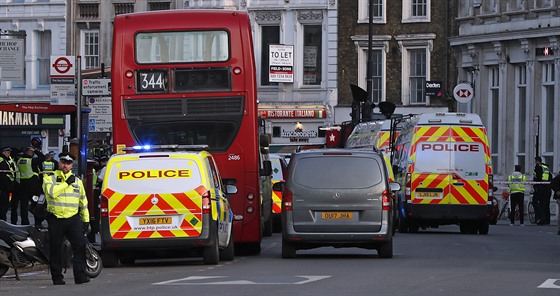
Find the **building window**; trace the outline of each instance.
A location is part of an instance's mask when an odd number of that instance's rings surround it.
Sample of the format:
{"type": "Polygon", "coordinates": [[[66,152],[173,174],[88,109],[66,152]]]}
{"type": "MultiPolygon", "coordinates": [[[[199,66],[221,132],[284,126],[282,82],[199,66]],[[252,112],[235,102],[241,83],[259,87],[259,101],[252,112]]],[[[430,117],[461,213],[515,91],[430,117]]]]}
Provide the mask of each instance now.
{"type": "Polygon", "coordinates": [[[358,23],[369,23],[369,5],[370,1],[371,1],[373,8],[373,23],[386,23],[386,2],[387,0],[358,0],[358,23]]]}
{"type": "Polygon", "coordinates": [[[473,16],[473,5],[472,1],[474,0],[459,0],[458,5],[458,17],[469,17],[473,16]]]}
{"type": "MultiPolygon", "coordinates": [[[[376,103],[386,100],[385,82],[386,60],[386,54],[391,36],[374,36],[372,51],[373,51],[373,67],[372,71],[373,83],[373,101],[376,103]]],[[[367,91],[367,75],[368,53],[368,44],[367,36],[362,36],[359,40],[355,37],[355,43],[358,48],[358,67],[357,71],[358,81],[358,86],[367,91]]]]}
{"type": "Polygon", "coordinates": [[[526,168],[525,160],[526,158],[526,141],[527,137],[526,130],[526,122],[528,121],[526,109],[527,97],[526,65],[524,64],[516,67],[515,76],[516,86],[515,93],[515,107],[517,116],[515,118],[515,130],[514,141],[517,143],[516,148],[517,164],[519,164],[526,168]]]}
{"type": "Polygon", "coordinates": [[[507,0],[506,5],[506,11],[511,12],[521,11],[524,10],[525,1],[523,0],[507,0]]]}
{"type": "Polygon", "coordinates": [[[307,24],[303,26],[303,85],[320,85],[322,81],[322,25],[309,25],[307,24]]]}
{"type": "Polygon", "coordinates": [[[496,170],[498,168],[497,163],[498,165],[499,131],[499,101],[500,75],[499,66],[491,66],[488,68],[489,82],[489,92],[488,96],[490,109],[489,112],[491,125],[490,126],[490,138],[491,146],[492,162],[495,166],[496,170]]]}
{"type": "Polygon", "coordinates": [[[280,25],[272,25],[270,26],[262,26],[261,29],[261,76],[260,74],[261,85],[278,85],[278,82],[269,82],[269,44],[280,44],[280,25]]]}
{"type": "Polygon", "coordinates": [[[409,64],[410,73],[409,74],[409,90],[410,100],[411,104],[425,104],[426,102],[425,88],[426,80],[426,49],[412,49],[408,50],[409,64]]]}
{"type": "Polygon", "coordinates": [[[87,69],[98,68],[100,64],[99,57],[99,51],[100,47],[99,42],[99,30],[81,30],[81,40],[82,44],[81,49],[81,54],[83,58],[82,61],[82,69],[87,69]]]}
{"type": "Polygon", "coordinates": [[[39,81],[38,85],[43,86],[50,85],[50,58],[52,51],[52,34],[50,30],[43,31],[38,31],[38,48],[37,57],[38,67],[39,81]]]}
{"type": "Polygon", "coordinates": [[[430,4],[431,0],[403,0],[402,22],[429,22],[431,17],[430,10],[431,5],[430,4]]]}
{"type": "Polygon", "coordinates": [[[548,159],[544,162],[550,165],[552,162],[552,156],[554,152],[554,145],[555,135],[557,135],[554,130],[554,123],[555,115],[554,117],[555,103],[554,92],[555,70],[554,62],[543,62],[542,76],[543,78],[542,85],[543,103],[542,105],[544,109],[542,112],[543,116],[541,125],[543,129],[543,156],[548,159]]]}
{"type": "Polygon", "coordinates": [[[498,13],[498,1],[494,0],[483,0],[481,4],[481,14],[484,15],[490,15],[498,13]]]}
{"type": "Polygon", "coordinates": [[[550,8],[552,7],[552,4],[553,0],[535,0],[535,9],[550,8]]]}

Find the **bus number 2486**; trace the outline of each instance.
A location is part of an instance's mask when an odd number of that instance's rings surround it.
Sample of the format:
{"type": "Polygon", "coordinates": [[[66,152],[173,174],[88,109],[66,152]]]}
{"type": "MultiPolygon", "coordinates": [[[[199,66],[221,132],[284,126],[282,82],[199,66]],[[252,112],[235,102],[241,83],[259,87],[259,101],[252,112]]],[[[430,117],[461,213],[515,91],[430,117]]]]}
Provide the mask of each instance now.
{"type": "Polygon", "coordinates": [[[230,160],[237,161],[241,159],[240,155],[234,154],[229,154],[228,156],[228,160],[230,160]]]}

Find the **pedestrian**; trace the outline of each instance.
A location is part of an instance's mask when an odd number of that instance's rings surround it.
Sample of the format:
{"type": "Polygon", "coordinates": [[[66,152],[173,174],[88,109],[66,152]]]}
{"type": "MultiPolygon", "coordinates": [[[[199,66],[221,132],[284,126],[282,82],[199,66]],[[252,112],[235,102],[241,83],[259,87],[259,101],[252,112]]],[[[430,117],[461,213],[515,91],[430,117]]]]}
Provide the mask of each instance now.
{"type": "Polygon", "coordinates": [[[521,165],[514,165],[515,170],[508,178],[508,182],[514,182],[508,184],[510,196],[510,209],[511,207],[510,216],[510,224],[512,227],[515,223],[515,211],[517,205],[519,208],[519,213],[520,225],[524,227],[524,200],[525,184],[523,184],[526,180],[526,176],[521,173],[521,165]]]}
{"type": "MultiPolygon", "coordinates": [[[[549,184],[534,184],[533,204],[535,209],[535,216],[537,225],[546,225],[550,224],[550,198],[551,190],[549,184]]],[[[536,163],[533,175],[533,182],[550,182],[551,178],[551,172],[546,164],[542,163],[542,158],[536,155],[535,160],[536,163]]]]}
{"type": "Polygon", "coordinates": [[[29,225],[29,203],[31,200],[33,195],[41,195],[41,181],[39,178],[41,159],[38,157],[34,158],[36,150],[32,147],[25,148],[22,157],[16,162],[20,177],[20,182],[17,190],[16,199],[12,198],[11,209],[11,224],[17,224],[18,219],[17,210],[19,208],[22,225],[29,225]]]}
{"type": "Polygon", "coordinates": [[[73,268],[74,280],[76,284],[81,284],[89,282],[90,278],[85,274],[86,262],[85,253],[86,243],[84,234],[89,227],[89,217],[87,196],[82,181],[72,173],[73,163],[75,157],[67,152],[59,153],[59,168],[51,175],[44,175],[43,189],[47,202],[47,218],[49,234],[50,266],[51,277],[54,285],[65,285],[62,273],[63,262],[62,249],[62,244],[65,236],[72,246],[73,256],[73,268]]]}
{"type": "Polygon", "coordinates": [[[10,198],[14,193],[16,184],[16,166],[14,161],[11,157],[12,148],[8,147],[3,147],[0,156],[0,220],[7,221],[7,213],[9,208],[10,198]]]}
{"type": "MultiPolygon", "coordinates": [[[[551,181],[550,185],[553,192],[554,192],[553,196],[555,200],[558,205],[558,209],[560,210],[560,171],[551,181]]],[[[557,222],[558,226],[557,230],[557,234],[560,235],[560,216],[558,212],[557,213],[557,222]]]]}

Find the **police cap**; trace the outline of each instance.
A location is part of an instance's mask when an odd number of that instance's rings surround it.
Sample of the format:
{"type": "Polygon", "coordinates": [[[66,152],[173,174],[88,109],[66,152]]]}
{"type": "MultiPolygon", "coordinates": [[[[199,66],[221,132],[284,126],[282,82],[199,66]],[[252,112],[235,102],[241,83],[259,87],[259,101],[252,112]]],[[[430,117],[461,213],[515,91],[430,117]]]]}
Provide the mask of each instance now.
{"type": "Polygon", "coordinates": [[[75,159],[75,157],[71,154],[67,152],[63,152],[59,154],[59,160],[62,162],[69,163],[73,163],[73,162],[75,159]]]}
{"type": "Polygon", "coordinates": [[[7,151],[11,151],[13,150],[9,147],[3,147],[2,150],[2,152],[7,151]]]}

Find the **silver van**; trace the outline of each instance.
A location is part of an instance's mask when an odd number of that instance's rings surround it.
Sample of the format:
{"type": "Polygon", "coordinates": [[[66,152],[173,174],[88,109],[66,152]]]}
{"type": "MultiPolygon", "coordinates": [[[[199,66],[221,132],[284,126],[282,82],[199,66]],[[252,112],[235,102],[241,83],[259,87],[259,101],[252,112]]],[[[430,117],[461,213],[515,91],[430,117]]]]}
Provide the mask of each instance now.
{"type": "Polygon", "coordinates": [[[357,247],[369,249],[377,249],[380,258],[389,258],[393,256],[393,194],[401,188],[398,183],[388,181],[388,174],[383,156],[379,152],[358,150],[336,149],[322,149],[301,151],[293,154],[289,166],[287,179],[283,189],[282,214],[282,258],[294,258],[298,249],[308,249],[326,246],[338,247],[357,247]]]}

